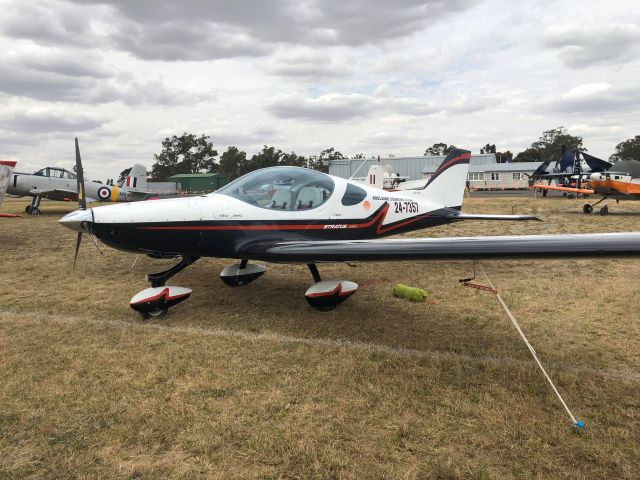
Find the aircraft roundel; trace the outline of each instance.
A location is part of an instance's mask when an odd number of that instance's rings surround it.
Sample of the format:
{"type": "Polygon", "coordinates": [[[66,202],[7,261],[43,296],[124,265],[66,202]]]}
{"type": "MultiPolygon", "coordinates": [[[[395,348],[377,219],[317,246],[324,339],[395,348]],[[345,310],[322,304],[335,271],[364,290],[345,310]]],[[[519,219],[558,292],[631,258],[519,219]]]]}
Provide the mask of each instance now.
{"type": "Polygon", "coordinates": [[[111,191],[108,187],[104,186],[103,186],[98,189],[98,197],[102,200],[108,200],[111,196],[111,191]]]}

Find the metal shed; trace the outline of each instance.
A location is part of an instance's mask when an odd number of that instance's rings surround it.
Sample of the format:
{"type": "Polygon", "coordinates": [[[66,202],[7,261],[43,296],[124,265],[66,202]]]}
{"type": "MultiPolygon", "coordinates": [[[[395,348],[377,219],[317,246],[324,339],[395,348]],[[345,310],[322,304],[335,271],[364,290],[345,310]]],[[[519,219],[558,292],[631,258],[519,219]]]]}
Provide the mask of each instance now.
{"type": "Polygon", "coordinates": [[[218,173],[198,173],[196,174],[178,174],[168,177],[168,181],[179,183],[182,191],[189,193],[206,193],[215,191],[225,185],[229,181],[225,175],[218,173]]]}
{"type": "MultiPolygon", "coordinates": [[[[416,156],[414,157],[395,157],[364,159],[342,159],[329,161],[329,174],[345,178],[356,177],[365,177],[370,167],[375,164],[380,164],[384,166],[389,165],[393,171],[411,180],[418,180],[424,178],[423,171],[428,170],[430,174],[441,164],[446,156],[416,156]]],[[[482,164],[496,164],[496,159],[495,154],[473,154],[471,158],[471,165],[482,164]]]]}

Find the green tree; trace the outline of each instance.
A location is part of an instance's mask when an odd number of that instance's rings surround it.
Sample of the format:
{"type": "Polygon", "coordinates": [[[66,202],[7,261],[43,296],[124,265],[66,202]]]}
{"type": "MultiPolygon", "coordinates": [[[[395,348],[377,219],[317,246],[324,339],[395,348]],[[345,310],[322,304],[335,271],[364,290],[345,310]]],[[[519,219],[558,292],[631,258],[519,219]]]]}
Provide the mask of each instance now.
{"type": "Polygon", "coordinates": [[[279,165],[284,154],[281,150],[271,147],[265,145],[260,153],[253,155],[247,164],[247,170],[240,173],[244,174],[261,168],[265,168],[279,165]]]}
{"type": "Polygon", "coordinates": [[[346,158],[341,152],[336,150],[334,147],[330,147],[321,151],[319,155],[314,155],[310,157],[307,162],[307,167],[316,170],[326,173],[329,171],[328,162],[331,160],[335,160],[342,159],[346,158]]]}
{"type": "Polygon", "coordinates": [[[130,172],[132,168],[133,167],[129,167],[121,172],[120,173],[118,178],[117,185],[119,185],[123,184],[127,176],[130,172]]]}
{"type": "Polygon", "coordinates": [[[537,141],[533,142],[530,147],[521,152],[515,157],[514,161],[518,162],[523,161],[543,161],[561,156],[563,146],[568,150],[579,150],[586,151],[583,145],[583,141],[582,137],[570,135],[565,127],[561,126],[554,129],[544,131],[537,141]]]}
{"type": "Polygon", "coordinates": [[[197,135],[185,133],[179,137],[175,136],[165,138],[162,143],[162,152],[158,155],[154,155],[155,162],[152,168],[152,176],[154,180],[165,180],[170,176],[179,173],[191,173],[214,172],[218,171],[218,165],[215,157],[219,154],[208,140],[208,135],[195,136],[197,135]]]}
{"type": "Polygon", "coordinates": [[[613,163],[617,162],[621,160],[631,159],[640,160],[640,135],[636,135],[636,136],[620,143],[616,147],[615,152],[608,159],[613,163]]]}
{"type": "Polygon", "coordinates": [[[534,148],[530,147],[522,151],[517,154],[513,161],[516,162],[537,162],[542,161],[541,152],[534,148]]]}
{"type": "Polygon", "coordinates": [[[496,153],[496,145],[487,143],[484,147],[480,149],[480,153],[483,154],[496,153]]]}
{"type": "Polygon", "coordinates": [[[507,150],[508,151],[500,152],[495,152],[496,158],[498,163],[503,163],[512,162],[513,160],[513,154],[511,151],[507,150]]]}
{"type": "Polygon", "coordinates": [[[583,146],[583,141],[582,137],[574,136],[570,135],[565,127],[560,126],[543,132],[539,139],[531,144],[531,148],[537,149],[540,153],[540,158],[544,160],[550,158],[559,156],[562,152],[563,145],[568,150],[586,150],[583,146]]]}
{"type": "Polygon", "coordinates": [[[445,143],[434,143],[433,146],[427,148],[423,155],[426,156],[436,156],[447,155],[451,151],[456,148],[454,145],[448,145],[445,143]]]}
{"type": "Polygon", "coordinates": [[[248,171],[248,162],[246,152],[239,150],[236,146],[231,146],[221,155],[219,165],[219,172],[225,175],[231,180],[238,178],[243,172],[248,171]]]}

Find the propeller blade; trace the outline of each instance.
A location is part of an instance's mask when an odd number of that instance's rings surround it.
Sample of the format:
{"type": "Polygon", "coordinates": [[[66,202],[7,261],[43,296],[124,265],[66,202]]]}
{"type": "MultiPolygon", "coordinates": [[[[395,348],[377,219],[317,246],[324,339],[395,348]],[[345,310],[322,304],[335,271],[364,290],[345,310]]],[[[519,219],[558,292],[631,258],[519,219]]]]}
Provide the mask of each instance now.
{"type": "Polygon", "coordinates": [[[84,181],[83,170],[80,153],[78,141],[77,136],[75,139],[76,169],[77,180],[78,190],[78,204],[79,208],[85,210],[86,208],[85,186],[84,181]]]}
{"type": "Polygon", "coordinates": [[[75,252],[73,265],[73,269],[75,269],[75,267],[79,250],[81,242],[82,236],[82,232],[78,232],[77,237],[75,252]]]}

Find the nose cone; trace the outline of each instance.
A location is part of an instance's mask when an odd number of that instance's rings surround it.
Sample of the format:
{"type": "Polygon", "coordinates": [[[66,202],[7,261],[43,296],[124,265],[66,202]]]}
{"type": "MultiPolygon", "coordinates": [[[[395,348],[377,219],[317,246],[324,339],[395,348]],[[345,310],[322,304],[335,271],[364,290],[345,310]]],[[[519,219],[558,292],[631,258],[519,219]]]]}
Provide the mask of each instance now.
{"type": "Polygon", "coordinates": [[[601,174],[599,173],[592,173],[589,178],[590,181],[595,182],[596,182],[601,180],[601,174]]]}
{"type": "Polygon", "coordinates": [[[59,221],[60,224],[72,230],[79,232],[88,232],[93,221],[93,217],[91,209],[85,210],[77,210],[70,213],[61,218],[59,221]]]}

